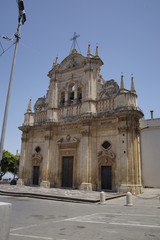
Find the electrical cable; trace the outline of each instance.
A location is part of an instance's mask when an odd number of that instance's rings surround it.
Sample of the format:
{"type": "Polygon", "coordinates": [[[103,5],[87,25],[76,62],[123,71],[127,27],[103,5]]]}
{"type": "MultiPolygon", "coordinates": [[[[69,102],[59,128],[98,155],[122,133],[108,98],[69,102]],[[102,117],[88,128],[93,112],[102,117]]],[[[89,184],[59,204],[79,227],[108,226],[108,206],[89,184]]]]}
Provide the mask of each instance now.
{"type": "Polygon", "coordinates": [[[16,42],[17,41],[13,42],[13,44],[9,46],[9,47],[4,50],[3,51],[0,55],[1,56],[8,50],[16,43],[16,42]]]}
{"type": "Polygon", "coordinates": [[[0,40],[0,44],[3,51],[4,53],[4,49],[2,44],[0,40]]]}

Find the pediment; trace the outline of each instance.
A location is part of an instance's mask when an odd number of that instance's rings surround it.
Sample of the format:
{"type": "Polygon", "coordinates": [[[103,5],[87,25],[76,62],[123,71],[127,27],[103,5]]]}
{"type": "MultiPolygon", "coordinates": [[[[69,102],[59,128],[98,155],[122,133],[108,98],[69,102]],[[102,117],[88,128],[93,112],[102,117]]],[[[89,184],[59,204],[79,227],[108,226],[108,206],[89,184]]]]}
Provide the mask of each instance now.
{"type": "Polygon", "coordinates": [[[85,57],[80,54],[81,53],[75,52],[71,51],[73,52],[63,60],[59,66],[59,70],[68,70],[78,67],[83,66],[85,61],[85,57]]]}

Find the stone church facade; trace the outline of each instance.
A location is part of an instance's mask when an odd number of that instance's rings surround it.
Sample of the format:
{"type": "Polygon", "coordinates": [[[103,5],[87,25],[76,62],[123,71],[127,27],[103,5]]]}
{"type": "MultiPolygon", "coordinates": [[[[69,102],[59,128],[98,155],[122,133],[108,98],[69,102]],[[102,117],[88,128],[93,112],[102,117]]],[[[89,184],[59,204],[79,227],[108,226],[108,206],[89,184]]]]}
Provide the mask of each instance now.
{"type": "Polygon", "coordinates": [[[120,85],[114,80],[105,81],[100,73],[103,63],[99,55],[97,46],[95,55],[91,54],[90,45],[88,45],[88,49],[87,56],[83,56],[74,48],[70,54],[59,64],[57,58],[48,74],[50,80],[48,90],[46,96],[38,99],[34,106],[34,112],[31,108],[31,99],[25,116],[23,125],[19,128],[22,132],[22,141],[18,183],[28,185],[39,185],[44,187],[71,188],[75,189],[117,191],[122,192],[130,191],[136,194],[142,192],[141,175],[140,144],[140,137],[139,121],[143,114],[137,105],[137,96],[132,75],[131,80],[131,90],[125,89],[122,74],[120,85]]]}

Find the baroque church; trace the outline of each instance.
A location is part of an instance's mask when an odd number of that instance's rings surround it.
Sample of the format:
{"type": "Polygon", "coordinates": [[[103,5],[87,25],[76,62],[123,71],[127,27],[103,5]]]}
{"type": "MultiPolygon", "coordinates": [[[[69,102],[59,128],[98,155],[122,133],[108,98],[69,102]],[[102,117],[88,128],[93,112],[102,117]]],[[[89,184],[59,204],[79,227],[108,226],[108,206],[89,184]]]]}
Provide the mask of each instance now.
{"type": "Polygon", "coordinates": [[[34,106],[34,112],[31,108],[31,99],[24,117],[24,124],[18,128],[22,131],[22,141],[18,183],[26,185],[37,185],[46,187],[79,189],[86,190],[102,190],[106,191],[123,192],[129,191],[135,194],[142,193],[141,172],[140,145],[140,134],[139,121],[144,115],[137,105],[137,96],[134,84],[133,76],[131,76],[131,87],[128,91],[124,86],[123,74],[121,76],[120,85],[114,80],[104,80],[101,74],[101,68],[103,64],[98,52],[98,45],[94,56],[91,52],[89,43],[87,55],[83,56],[74,47],[69,55],[59,64],[57,58],[48,74],[49,80],[49,86],[46,96],[38,98],[34,106]]]}

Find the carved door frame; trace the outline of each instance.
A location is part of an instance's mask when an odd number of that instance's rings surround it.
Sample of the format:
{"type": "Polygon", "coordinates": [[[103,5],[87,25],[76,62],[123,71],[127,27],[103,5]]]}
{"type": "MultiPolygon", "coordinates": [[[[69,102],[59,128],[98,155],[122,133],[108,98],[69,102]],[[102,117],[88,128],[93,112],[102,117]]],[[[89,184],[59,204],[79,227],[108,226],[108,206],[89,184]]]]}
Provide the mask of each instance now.
{"type": "MultiPolygon", "coordinates": [[[[110,191],[115,191],[116,189],[116,167],[115,160],[116,159],[112,160],[109,158],[105,156],[103,156],[99,158],[98,161],[98,190],[101,190],[101,167],[104,166],[104,167],[106,166],[110,166],[112,170],[112,190],[110,191]]],[[[106,190],[107,192],[107,189],[106,190]]]]}

